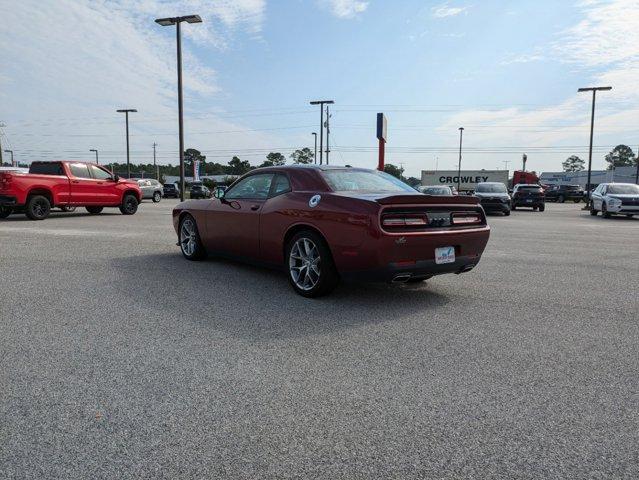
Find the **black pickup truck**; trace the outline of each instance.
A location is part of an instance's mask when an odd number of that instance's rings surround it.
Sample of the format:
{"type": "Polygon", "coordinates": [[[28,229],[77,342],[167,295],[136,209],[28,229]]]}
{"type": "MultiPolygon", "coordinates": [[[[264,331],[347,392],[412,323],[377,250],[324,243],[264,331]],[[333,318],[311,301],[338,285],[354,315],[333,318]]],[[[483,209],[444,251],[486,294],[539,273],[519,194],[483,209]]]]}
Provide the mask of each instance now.
{"type": "Polygon", "coordinates": [[[571,200],[575,203],[579,203],[584,197],[584,191],[582,187],[578,185],[551,185],[545,192],[546,201],[555,201],[559,203],[563,203],[567,200],[571,200]]]}

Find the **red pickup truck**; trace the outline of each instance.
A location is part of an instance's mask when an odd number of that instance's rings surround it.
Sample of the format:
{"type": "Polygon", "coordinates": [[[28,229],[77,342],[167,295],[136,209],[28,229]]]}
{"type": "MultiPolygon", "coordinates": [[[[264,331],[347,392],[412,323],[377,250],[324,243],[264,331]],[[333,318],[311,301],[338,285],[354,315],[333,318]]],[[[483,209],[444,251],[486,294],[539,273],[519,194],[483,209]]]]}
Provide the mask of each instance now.
{"type": "Polygon", "coordinates": [[[137,183],[123,180],[98,164],[63,161],[53,162],[32,162],[28,174],[0,172],[0,218],[5,218],[14,212],[23,211],[30,219],[41,220],[47,218],[52,207],[71,207],[84,206],[89,213],[98,214],[106,207],[119,207],[122,214],[131,215],[136,213],[141,197],[141,191],[137,183]]]}

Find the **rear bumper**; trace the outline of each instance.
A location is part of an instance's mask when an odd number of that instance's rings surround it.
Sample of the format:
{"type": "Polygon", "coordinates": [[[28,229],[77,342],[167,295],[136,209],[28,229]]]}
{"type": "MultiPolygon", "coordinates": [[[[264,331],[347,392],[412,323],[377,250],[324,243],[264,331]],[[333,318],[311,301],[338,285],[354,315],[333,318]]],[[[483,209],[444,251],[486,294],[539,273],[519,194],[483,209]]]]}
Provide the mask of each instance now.
{"type": "Polygon", "coordinates": [[[401,282],[409,280],[411,278],[423,278],[450,273],[460,274],[472,270],[480,260],[481,256],[464,256],[457,257],[455,263],[441,264],[436,264],[434,260],[423,260],[417,261],[412,265],[399,264],[391,262],[386,267],[368,270],[359,271],[343,272],[341,275],[344,280],[375,282],[391,282],[396,281],[401,282]]]}
{"type": "Polygon", "coordinates": [[[512,204],[517,207],[538,207],[542,205],[544,205],[545,201],[544,199],[533,198],[531,199],[520,199],[514,200],[513,199],[512,204]]]}
{"type": "Polygon", "coordinates": [[[510,203],[486,203],[482,202],[481,205],[486,212],[506,212],[510,210],[511,208],[510,203]]]}
{"type": "Polygon", "coordinates": [[[12,196],[4,195],[0,195],[0,206],[9,206],[14,207],[12,206],[17,206],[18,204],[16,197],[12,196]]]}

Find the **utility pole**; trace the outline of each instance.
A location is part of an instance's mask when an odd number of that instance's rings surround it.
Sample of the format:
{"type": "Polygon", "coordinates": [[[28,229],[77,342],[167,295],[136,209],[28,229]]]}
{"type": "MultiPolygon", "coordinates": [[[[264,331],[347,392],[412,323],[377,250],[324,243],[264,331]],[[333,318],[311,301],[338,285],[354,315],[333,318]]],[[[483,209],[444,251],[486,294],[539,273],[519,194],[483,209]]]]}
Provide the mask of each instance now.
{"type": "Polygon", "coordinates": [[[314,163],[317,164],[317,134],[316,132],[312,132],[312,134],[314,137],[314,163]]]}
{"type": "Polygon", "coordinates": [[[137,109],[118,109],[117,112],[121,113],[125,113],[126,125],[126,141],[127,163],[127,178],[130,178],[130,161],[129,138],[129,113],[137,112],[137,109]]]}
{"type": "Polygon", "coordinates": [[[587,201],[586,208],[590,207],[590,196],[591,180],[592,160],[593,137],[594,129],[594,121],[595,109],[596,91],[608,91],[612,89],[612,87],[608,86],[606,87],[595,87],[579,88],[578,92],[592,91],[591,127],[590,131],[589,154],[588,171],[586,189],[587,201]]]}
{"type": "Polygon", "coordinates": [[[638,147],[638,151],[636,159],[635,158],[636,164],[636,168],[635,183],[638,184],[639,184],[639,149],[638,147]]]}
{"type": "Polygon", "coordinates": [[[11,154],[11,166],[18,166],[14,164],[14,154],[13,150],[5,149],[4,151],[11,154]]]}
{"type": "Polygon", "coordinates": [[[154,168],[156,171],[156,178],[159,182],[159,166],[157,166],[156,161],[156,147],[157,145],[154,141],[153,146],[153,160],[154,168]]]}
{"type": "Polygon", "coordinates": [[[187,15],[187,16],[163,18],[154,21],[162,26],[167,26],[176,25],[177,59],[178,105],[179,146],[180,174],[180,193],[181,201],[184,201],[185,189],[184,143],[183,114],[183,99],[182,76],[182,60],[181,37],[181,22],[194,23],[201,23],[203,19],[198,15],[187,15]]]}
{"type": "Polygon", "coordinates": [[[96,165],[97,164],[99,164],[98,155],[98,150],[96,149],[91,149],[88,151],[96,153],[95,154],[96,165]]]}
{"type": "MultiPolygon", "coordinates": [[[[3,164],[2,153],[1,136],[1,131],[0,134],[0,166],[4,165],[3,164]]],[[[6,126],[5,124],[0,122],[0,128],[2,128],[6,126]]]]}
{"type": "Polygon", "coordinates": [[[310,104],[313,105],[320,105],[320,165],[324,164],[323,163],[323,141],[324,121],[323,117],[324,113],[324,104],[332,104],[335,102],[332,100],[322,100],[320,101],[311,101],[310,104]]]}
{"type": "Polygon", "coordinates": [[[462,151],[462,139],[464,127],[459,127],[460,137],[459,151],[458,170],[458,174],[457,191],[460,192],[461,169],[462,151]]]}
{"type": "Polygon", "coordinates": [[[506,161],[503,161],[505,169],[508,170],[508,164],[511,162],[508,160],[504,160],[506,161]]]}
{"type": "Polygon", "coordinates": [[[329,105],[327,105],[326,108],[326,139],[327,143],[326,150],[326,163],[328,166],[329,162],[330,144],[329,145],[330,124],[330,120],[329,105]]]}

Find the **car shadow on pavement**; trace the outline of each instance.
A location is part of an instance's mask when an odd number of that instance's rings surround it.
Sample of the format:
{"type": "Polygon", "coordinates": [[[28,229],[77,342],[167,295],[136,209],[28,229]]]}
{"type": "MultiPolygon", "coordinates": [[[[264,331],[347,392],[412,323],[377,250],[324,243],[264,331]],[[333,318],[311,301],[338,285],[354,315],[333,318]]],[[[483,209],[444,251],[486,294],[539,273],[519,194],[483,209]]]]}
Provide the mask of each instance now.
{"type": "MultiPolygon", "coordinates": [[[[104,211],[98,215],[91,214],[85,211],[67,212],[53,212],[45,219],[41,222],[47,222],[58,219],[66,219],[75,217],[80,218],[93,217],[122,215],[119,211],[115,210],[111,212],[104,211]]],[[[4,222],[36,222],[30,219],[23,213],[14,213],[8,217],[0,220],[0,224],[4,222]]]]}
{"type": "Polygon", "coordinates": [[[329,295],[318,299],[307,299],[296,294],[290,286],[285,273],[221,259],[213,258],[198,262],[187,261],[180,253],[123,257],[111,261],[119,279],[114,286],[118,291],[118,296],[128,305],[139,307],[144,316],[155,310],[156,317],[197,323],[201,328],[221,330],[232,335],[254,340],[270,338],[296,337],[327,333],[342,329],[354,328],[363,324],[392,322],[408,316],[420,315],[427,321],[437,316],[437,311],[449,302],[449,298],[433,289],[437,277],[424,283],[399,285],[343,282],[329,295]]]}

